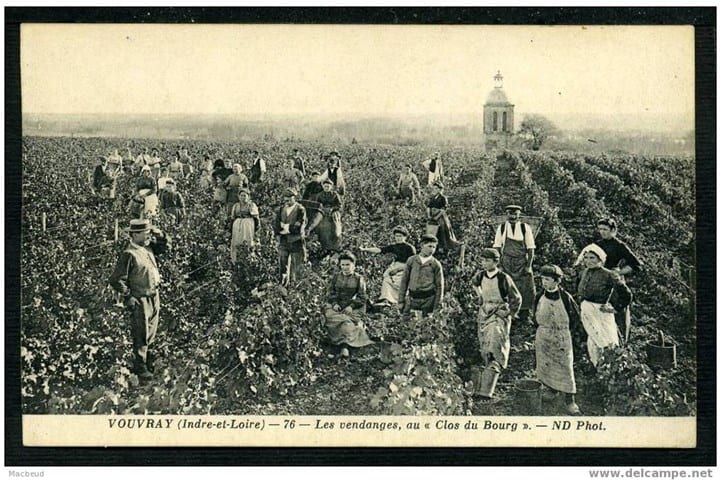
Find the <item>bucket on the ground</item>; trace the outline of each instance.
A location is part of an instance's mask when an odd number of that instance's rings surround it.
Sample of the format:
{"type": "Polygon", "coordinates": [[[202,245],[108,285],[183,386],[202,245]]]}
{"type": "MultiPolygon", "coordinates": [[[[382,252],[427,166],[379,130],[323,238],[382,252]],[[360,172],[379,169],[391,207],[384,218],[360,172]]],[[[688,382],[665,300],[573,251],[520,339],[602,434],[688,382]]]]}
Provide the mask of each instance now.
{"type": "Polygon", "coordinates": [[[674,342],[667,340],[662,332],[660,332],[657,342],[650,341],[646,347],[647,360],[649,365],[664,368],[674,368],[677,366],[676,345],[674,342]]]}
{"type": "Polygon", "coordinates": [[[499,376],[500,372],[492,367],[487,367],[482,370],[480,381],[480,388],[478,394],[483,397],[489,398],[493,397],[496,386],[499,376]]]}
{"type": "Polygon", "coordinates": [[[518,412],[523,415],[536,415],[540,414],[542,406],[542,384],[540,381],[533,379],[520,379],[515,384],[518,412]]]}

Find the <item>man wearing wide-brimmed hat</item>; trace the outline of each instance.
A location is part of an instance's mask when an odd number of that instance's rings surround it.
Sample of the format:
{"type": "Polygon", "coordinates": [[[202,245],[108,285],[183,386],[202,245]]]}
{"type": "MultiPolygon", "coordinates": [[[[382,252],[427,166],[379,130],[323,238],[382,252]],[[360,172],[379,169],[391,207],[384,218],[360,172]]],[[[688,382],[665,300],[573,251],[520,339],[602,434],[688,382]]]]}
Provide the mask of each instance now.
{"type": "Polygon", "coordinates": [[[125,297],[125,304],[131,316],[131,332],[133,344],[134,370],[140,379],[147,380],[152,378],[153,356],[148,350],[155,337],[159,321],[160,299],[159,294],[160,276],[155,255],[163,252],[168,246],[168,240],[161,230],[151,225],[148,219],[133,219],[127,231],[132,239],[125,250],[121,253],[116,267],[109,280],[110,285],[125,297]]]}
{"type": "Polygon", "coordinates": [[[532,265],[534,258],[535,245],[534,234],[530,225],[520,221],[520,215],[522,211],[522,207],[518,205],[507,205],[505,209],[507,216],[507,221],[497,227],[493,248],[498,249],[501,255],[500,268],[511,276],[522,296],[522,302],[519,317],[524,320],[528,320],[536,293],[533,274],[532,265]]]}

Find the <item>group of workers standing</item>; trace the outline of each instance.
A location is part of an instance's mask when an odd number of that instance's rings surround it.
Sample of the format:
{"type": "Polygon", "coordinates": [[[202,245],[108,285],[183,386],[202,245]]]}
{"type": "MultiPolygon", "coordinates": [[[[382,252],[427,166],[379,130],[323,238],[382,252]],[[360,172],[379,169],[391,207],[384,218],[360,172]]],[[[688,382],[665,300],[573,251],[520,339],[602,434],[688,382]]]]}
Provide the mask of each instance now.
{"type": "MultiPolygon", "coordinates": [[[[630,249],[616,237],[617,225],[613,219],[602,219],[597,226],[601,238],[583,249],[575,265],[583,268],[574,298],[562,286],[564,271],[557,265],[544,265],[539,271],[541,292],[537,295],[534,274],[535,231],[521,219],[522,208],[516,204],[506,206],[506,221],[496,226],[493,246],[480,251],[481,270],[471,280],[479,301],[477,333],[483,363],[476,393],[483,399],[492,399],[499,375],[509,362],[511,321],[534,322],[537,326],[535,341],[537,378],[555,395],[562,396],[565,413],[580,413],[574,398],[576,391],[571,329],[582,325],[588,337],[587,346],[591,362],[597,366],[603,350],[628,340],[630,292],[623,278],[642,266],[630,249]]],[[[431,316],[442,309],[445,290],[443,266],[435,256],[437,251],[454,250],[461,244],[455,236],[446,211],[448,204],[442,181],[442,164],[438,156],[425,162],[430,193],[426,206],[426,228],[417,252],[404,225],[391,229],[392,241],[385,245],[360,247],[363,253],[393,255],[392,263],[385,269],[378,300],[370,302],[365,277],[355,271],[357,257],[351,252],[341,250],[343,196],[347,188],[337,152],[328,153],[325,172],[311,172],[301,197],[298,192],[305,177],[305,163],[296,150],[279,174],[285,186],[282,204],[275,213],[272,228],[276,237],[281,281],[288,285],[298,280],[308,262],[305,240],[314,231],[324,249],[336,253],[338,269],[329,279],[323,316],[329,339],[342,357],[349,357],[351,349],[373,344],[363,321],[369,305],[379,309],[395,306],[404,314],[431,316]]],[[[109,283],[124,296],[131,318],[135,371],[141,379],[152,379],[152,355],[149,349],[159,322],[159,276],[155,255],[168,248],[169,239],[140,213],[129,225],[130,242],[121,255],[109,283]]],[[[239,163],[228,169],[222,161],[211,162],[207,157],[202,176],[205,187],[212,188],[216,209],[231,221],[231,261],[240,261],[240,245],[254,246],[260,219],[258,206],[250,199],[250,184],[261,182],[267,170],[263,158],[255,151],[249,178],[239,163]]],[[[174,179],[185,172],[179,151],[175,168],[169,169],[162,189],[153,171],[156,162],[143,163],[135,186],[136,197],[142,190],[161,191],[162,204],[172,205],[179,219],[184,215],[184,201],[175,202],[174,179]]],[[[402,171],[397,185],[398,195],[413,201],[421,194],[420,184],[410,165],[402,171]]],[[[106,188],[107,180],[97,183],[98,188],[106,188]]],[[[158,176],[165,171],[160,163],[158,176]]]]}

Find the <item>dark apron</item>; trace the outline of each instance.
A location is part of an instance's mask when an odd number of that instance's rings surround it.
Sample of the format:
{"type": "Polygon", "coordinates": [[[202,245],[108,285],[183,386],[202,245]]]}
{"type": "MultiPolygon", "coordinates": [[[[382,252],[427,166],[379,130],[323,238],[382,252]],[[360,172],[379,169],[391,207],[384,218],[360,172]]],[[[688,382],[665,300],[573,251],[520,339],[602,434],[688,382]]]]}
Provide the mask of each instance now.
{"type": "Polygon", "coordinates": [[[517,287],[522,297],[521,310],[530,310],[536,294],[533,275],[526,272],[527,262],[524,242],[506,238],[504,245],[502,257],[500,265],[503,271],[511,276],[517,287]]]}

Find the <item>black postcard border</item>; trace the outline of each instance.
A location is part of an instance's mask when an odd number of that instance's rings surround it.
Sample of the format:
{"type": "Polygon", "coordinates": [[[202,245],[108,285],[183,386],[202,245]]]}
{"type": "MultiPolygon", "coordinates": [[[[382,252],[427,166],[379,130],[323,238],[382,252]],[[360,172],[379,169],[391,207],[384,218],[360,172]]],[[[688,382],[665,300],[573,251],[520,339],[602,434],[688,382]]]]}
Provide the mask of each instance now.
{"type": "Polygon", "coordinates": [[[247,465],[454,465],[519,466],[535,465],[576,466],[716,466],[716,309],[715,298],[716,276],[716,163],[716,9],[711,7],[691,8],[670,7],[588,8],[583,7],[539,8],[508,7],[498,8],[367,8],[201,8],[195,7],[101,8],[5,7],[5,189],[5,466],[74,466],[247,465]],[[697,290],[698,348],[698,392],[697,449],[503,448],[114,448],[26,448],[22,444],[19,347],[20,289],[21,129],[19,24],[25,22],[54,23],[266,23],[351,24],[512,24],[549,25],[571,24],[602,25],[695,25],[697,241],[700,246],[697,269],[698,286],[697,290]]]}

